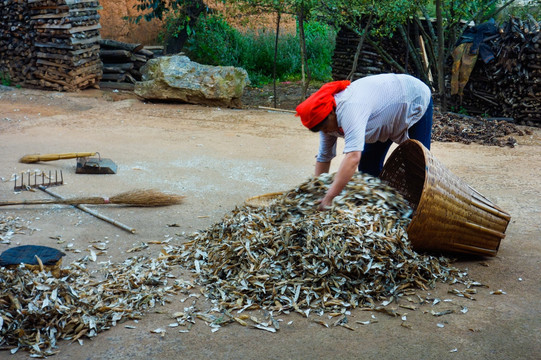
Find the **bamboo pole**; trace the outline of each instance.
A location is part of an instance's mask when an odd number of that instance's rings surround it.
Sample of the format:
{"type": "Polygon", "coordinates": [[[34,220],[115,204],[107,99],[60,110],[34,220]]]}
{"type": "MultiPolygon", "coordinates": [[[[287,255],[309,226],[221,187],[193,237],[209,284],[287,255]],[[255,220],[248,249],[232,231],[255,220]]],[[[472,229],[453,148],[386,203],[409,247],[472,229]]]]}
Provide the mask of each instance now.
{"type": "Polygon", "coordinates": [[[296,113],[296,111],[292,110],[283,109],[268,107],[260,106],[257,108],[273,111],[283,112],[292,113],[296,113]]]}

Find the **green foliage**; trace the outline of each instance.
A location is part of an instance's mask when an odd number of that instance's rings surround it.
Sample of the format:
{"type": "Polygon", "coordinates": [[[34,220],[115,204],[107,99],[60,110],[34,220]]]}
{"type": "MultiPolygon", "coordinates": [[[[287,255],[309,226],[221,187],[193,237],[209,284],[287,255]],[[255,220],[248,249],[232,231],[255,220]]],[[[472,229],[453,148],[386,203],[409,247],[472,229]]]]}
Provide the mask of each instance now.
{"type": "Polygon", "coordinates": [[[310,21],[305,24],[305,30],[308,65],[311,71],[311,75],[314,80],[327,81],[332,79],[331,73],[332,71],[332,58],[335,46],[336,33],[334,29],[317,21],[310,21]]]}
{"type": "Polygon", "coordinates": [[[525,20],[537,19],[537,20],[541,19],[541,0],[537,0],[522,4],[513,4],[507,8],[498,15],[498,20],[508,20],[509,16],[513,16],[520,19],[525,20]]]}
{"type": "Polygon", "coordinates": [[[367,18],[372,17],[372,24],[378,24],[370,29],[371,36],[388,37],[392,37],[398,25],[403,23],[416,13],[420,5],[427,2],[426,0],[410,1],[412,0],[328,0],[319,3],[316,11],[324,18],[333,23],[336,28],[345,26],[355,31],[360,32],[362,28],[361,23],[366,23],[367,18]]]}
{"type": "Polygon", "coordinates": [[[165,20],[166,24],[164,31],[160,36],[161,40],[166,46],[170,44],[171,48],[167,47],[168,50],[177,51],[182,48],[188,36],[192,33],[192,29],[196,24],[199,18],[203,14],[207,13],[209,9],[203,0],[137,0],[134,8],[142,15],[125,17],[129,22],[138,23],[143,19],[150,21],[154,19],[165,20]]]}
{"type": "Polygon", "coordinates": [[[467,109],[466,109],[462,106],[450,106],[450,111],[453,112],[463,115],[469,116],[467,109]]]}
{"type": "Polygon", "coordinates": [[[4,86],[11,86],[11,81],[10,77],[8,73],[0,72],[0,84],[4,86]]]}
{"type": "MultiPolygon", "coordinates": [[[[203,64],[242,67],[247,71],[254,86],[272,81],[273,76],[275,36],[274,30],[263,29],[256,31],[247,31],[243,33],[233,28],[219,14],[200,18],[182,50],[193,60],[203,64]]],[[[331,59],[334,47],[334,31],[325,25],[317,23],[308,23],[307,30],[307,47],[309,63],[313,72],[313,77],[317,80],[327,80],[331,78],[331,59]]],[[[299,42],[296,36],[289,34],[283,34],[279,36],[276,72],[278,80],[294,78],[300,74],[300,60],[299,42]]]]}
{"type": "Polygon", "coordinates": [[[154,19],[162,20],[171,12],[182,13],[186,16],[180,19],[186,23],[190,22],[190,13],[195,8],[204,6],[203,0],[137,0],[136,5],[134,5],[134,9],[144,14],[133,17],[126,17],[126,19],[136,23],[138,23],[142,20],[150,21],[154,19]]]}
{"type": "Polygon", "coordinates": [[[167,41],[167,39],[174,38],[178,38],[182,31],[186,30],[188,36],[192,35],[193,29],[189,26],[188,22],[190,18],[183,13],[177,9],[173,9],[164,16],[162,31],[158,35],[158,42],[164,45],[167,41]]]}
{"type": "Polygon", "coordinates": [[[182,30],[184,24],[183,20],[180,20],[181,16],[176,16],[176,11],[174,11],[172,16],[167,15],[164,21],[162,30],[158,36],[158,41],[163,44],[165,44],[167,38],[177,38],[182,30]]]}
{"type": "Polygon", "coordinates": [[[240,34],[234,29],[220,16],[208,16],[200,18],[196,27],[192,30],[183,50],[185,51],[192,60],[204,63],[210,65],[225,65],[238,66],[238,50],[241,41],[240,34]]]}

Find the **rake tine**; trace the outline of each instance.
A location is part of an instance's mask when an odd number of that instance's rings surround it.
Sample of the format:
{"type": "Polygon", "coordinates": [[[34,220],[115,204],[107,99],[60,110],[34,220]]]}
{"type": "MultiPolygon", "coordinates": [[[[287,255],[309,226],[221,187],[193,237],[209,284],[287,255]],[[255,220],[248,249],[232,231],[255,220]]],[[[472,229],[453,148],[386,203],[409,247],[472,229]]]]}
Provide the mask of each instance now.
{"type": "Polygon", "coordinates": [[[21,177],[21,185],[19,186],[17,186],[18,181],[19,177],[19,175],[15,175],[15,180],[14,191],[18,191],[23,190],[24,184],[24,175],[21,171],[20,179],[21,177]]]}
{"type": "Polygon", "coordinates": [[[25,172],[21,172],[20,175],[15,175],[14,184],[14,191],[18,191],[29,190],[32,188],[36,188],[43,187],[45,188],[53,186],[63,185],[63,174],[62,170],[57,170],[56,168],[54,175],[54,181],[53,178],[52,170],[49,170],[48,177],[43,171],[39,174],[36,172],[34,172],[34,182],[32,185],[32,175],[29,171],[26,176],[27,183],[25,185],[25,172]],[[20,185],[19,182],[19,177],[20,179],[20,185]]]}

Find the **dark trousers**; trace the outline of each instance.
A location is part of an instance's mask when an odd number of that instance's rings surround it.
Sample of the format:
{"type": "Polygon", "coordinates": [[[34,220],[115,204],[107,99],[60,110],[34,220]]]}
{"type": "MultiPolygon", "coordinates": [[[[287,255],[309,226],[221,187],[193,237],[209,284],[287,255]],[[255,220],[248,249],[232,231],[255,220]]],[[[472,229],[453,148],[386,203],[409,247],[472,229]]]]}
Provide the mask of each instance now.
{"type": "MultiPolygon", "coordinates": [[[[366,144],[361,156],[361,159],[358,168],[358,170],[376,177],[381,173],[386,155],[392,143],[391,139],[385,142],[378,142],[366,144]]],[[[418,122],[408,129],[408,134],[410,139],[414,139],[420,141],[426,148],[430,150],[433,115],[433,103],[431,99],[428,107],[425,113],[418,122]]]]}

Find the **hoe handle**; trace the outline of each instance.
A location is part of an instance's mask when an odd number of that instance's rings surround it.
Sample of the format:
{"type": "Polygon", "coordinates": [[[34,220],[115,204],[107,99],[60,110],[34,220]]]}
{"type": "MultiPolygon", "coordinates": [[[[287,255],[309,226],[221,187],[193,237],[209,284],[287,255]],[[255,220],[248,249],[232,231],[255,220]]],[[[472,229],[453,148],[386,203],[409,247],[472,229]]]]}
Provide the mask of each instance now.
{"type": "Polygon", "coordinates": [[[82,152],[78,153],[69,153],[47,154],[39,155],[41,154],[32,154],[23,156],[18,162],[25,163],[33,163],[41,161],[50,161],[64,159],[70,159],[75,158],[92,156],[96,154],[96,152],[82,152]]]}

